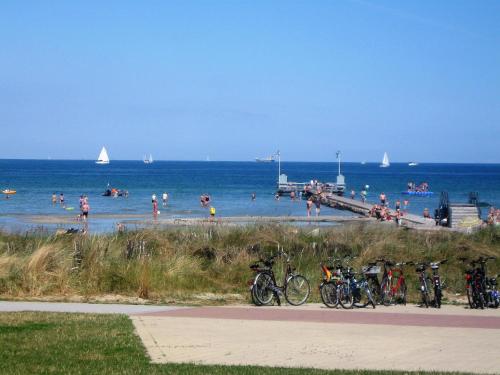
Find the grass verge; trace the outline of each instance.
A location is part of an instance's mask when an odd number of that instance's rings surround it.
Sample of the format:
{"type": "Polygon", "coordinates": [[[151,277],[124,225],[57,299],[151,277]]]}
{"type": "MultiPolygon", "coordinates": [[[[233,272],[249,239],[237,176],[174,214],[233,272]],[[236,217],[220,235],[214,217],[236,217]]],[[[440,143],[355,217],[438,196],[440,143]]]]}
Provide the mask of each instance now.
{"type": "MultiPolygon", "coordinates": [[[[16,313],[0,313],[0,373],[13,375],[18,374],[175,374],[181,375],[222,374],[286,374],[296,375],[309,374],[313,375],[326,374],[384,374],[389,372],[371,371],[330,371],[306,369],[273,368],[249,366],[208,366],[188,364],[165,364],[159,365],[150,363],[140,340],[134,333],[134,326],[128,317],[120,315],[77,314],[61,313],[20,312],[16,313]]],[[[403,372],[390,372],[390,374],[403,374],[403,372]]]]}

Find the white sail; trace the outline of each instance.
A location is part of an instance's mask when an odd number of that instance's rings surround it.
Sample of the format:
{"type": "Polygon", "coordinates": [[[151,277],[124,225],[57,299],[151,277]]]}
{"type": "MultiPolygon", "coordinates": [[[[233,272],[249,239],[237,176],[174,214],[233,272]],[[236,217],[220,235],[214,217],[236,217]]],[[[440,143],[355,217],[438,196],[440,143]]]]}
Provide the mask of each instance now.
{"type": "Polygon", "coordinates": [[[153,158],[151,153],[149,156],[149,163],[153,163],[153,158]]]}
{"type": "Polygon", "coordinates": [[[390,164],[387,152],[384,152],[383,160],[382,161],[382,165],[381,163],[380,167],[389,167],[390,165],[390,164]]]}
{"type": "Polygon", "coordinates": [[[104,146],[101,150],[101,151],[96,162],[98,164],[109,164],[110,161],[109,158],[107,151],[105,147],[104,146]]]}

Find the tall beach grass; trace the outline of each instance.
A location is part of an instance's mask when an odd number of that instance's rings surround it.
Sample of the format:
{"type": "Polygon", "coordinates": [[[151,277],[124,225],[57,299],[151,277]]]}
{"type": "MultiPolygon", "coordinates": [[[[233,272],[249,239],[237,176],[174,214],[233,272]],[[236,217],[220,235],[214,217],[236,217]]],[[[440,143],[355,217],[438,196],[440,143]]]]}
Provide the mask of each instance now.
{"type": "MultiPolygon", "coordinates": [[[[356,224],[329,228],[299,227],[279,225],[245,226],[236,227],[200,226],[85,236],[79,235],[25,235],[0,233],[0,298],[31,298],[67,300],[76,299],[91,300],[105,295],[112,301],[115,296],[147,300],[151,302],[207,303],[246,302],[248,298],[247,282],[252,276],[248,266],[254,260],[277,252],[278,245],[293,255],[293,261],[298,271],[310,279],[313,292],[313,300],[318,300],[317,287],[321,277],[319,262],[330,257],[354,256],[352,263],[356,268],[381,256],[399,261],[411,260],[415,261],[449,259],[449,264],[443,266],[441,272],[446,283],[448,300],[463,297],[463,277],[464,265],[457,259],[462,256],[473,258],[482,255],[495,255],[499,259],[489,265],[491,270],[500,273],[500,230],[492,227],[471,235],[441,231],[433,232],[413,231],[371,224],[356,224]]],[[[406,271],[411,299],[417,299],[416,276],[413,267],[408,267],[406,271]]],[[[278,275],[283,271],[283,264],[277,262],[278,275]]]]}

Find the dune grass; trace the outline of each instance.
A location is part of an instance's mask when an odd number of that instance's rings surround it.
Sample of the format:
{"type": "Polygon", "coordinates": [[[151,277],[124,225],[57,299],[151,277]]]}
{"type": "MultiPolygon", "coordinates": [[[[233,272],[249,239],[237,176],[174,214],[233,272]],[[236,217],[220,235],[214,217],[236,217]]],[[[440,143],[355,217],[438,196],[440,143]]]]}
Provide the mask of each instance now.
{"type": "Polygon", "coordinates": [[[188,364],[151,364],[139,339],[134,333],[133,324],[127,316],[119,315],[19,312],[21,313],[0,313],[0,373],[12,375],[23,374],[163,374],[181,375],[186,374],[192,375],[213,374],[217,375],[232,374],[252,375],[257,374],[288,374],[295,375],[310,374],[314,375],[325,374],[403,374],[403,372],[369,371],[334,371],[246,366],[207,366],[188,364]]]}
{"type": "MultiPolygon", "coordinates": [[[[248,266],[252,261],[276,252],[278,244],[293,255],[293,261],[298,271],[310,279],[313,293],[312,300],[319,300],[317,288],[321,278],[319,263],[331,256],[342,257],[348,255],[356,257],[352,263],[356,267],[382,256],[396,260],[437,260],[447,258],[451,262],[441,268],[441,272],[446,283],[448,299],[464,293],[463,284],[464,265],[456,259],[461,256],[474,257],[481,255],[498,256],[498,260],[489,264],[491,270],[500,271],[500,228],[489,228],[471,235],[449,232],[429,232],[413,231],[378,225],[357,224],[329,228],[299,227],[279,225],[228,227],[187,227],[90,236],[70,235],[53,236],[28,234],[24,235],[0,233],[0,298],[54,298],[62,300],[78,297],[84,300],[103,295],[116,295],[145,299],[152,302],[209,303],[244,302],[248,299],[246,283],[252,276],[248,266]]],[[[418,299],[416,277],[413,267],[407,267],[406,271],[411,299],[418,299]]],[[[278,261],[277,270],[282,271],[282,266],[278,261]]]]}

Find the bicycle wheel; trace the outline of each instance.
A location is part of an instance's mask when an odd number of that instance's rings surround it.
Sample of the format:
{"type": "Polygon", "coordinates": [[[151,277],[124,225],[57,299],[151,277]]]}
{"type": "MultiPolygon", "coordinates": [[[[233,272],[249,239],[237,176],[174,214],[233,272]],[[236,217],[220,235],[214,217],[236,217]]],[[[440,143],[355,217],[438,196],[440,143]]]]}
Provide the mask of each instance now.
{"type": "Polygon", "coordinates": [[[257,288],[256,288],[255,284],[252,284],[252,286],[250,290],[251,297],[252,303],[256,305],[257,306],[261,306],[261,304],[258,300],[255,295],[256,291],[257,288]]]}
{"type": "Polygon", "coordinates": [[[353,296],[349,281],[347,281],[342,284],[339,289],[339,302],[341,306],[345,309],[352,309],[353,307],[353,296]]]}
{"type": "Polygon", "coordinates": [[[309,296],[310,292],[310,286],[308,280],[304,276],[300,275],[293,275],[289,277],[285,284],[284,294],[287,301],[289,303],[296,306],[301,305],[306,302],[309,296]]]}
{"type": "Polygon", "coordinates": [[[381,301],[383,305],[388,306],[392,304],[393,299],[393,295],[389,279],[384,279],[381,286],[381,301]]]}
{"type": "Polygon", "coordinates": [[[473,295],[473,293],[471,289],[473,287],[469,286],[466,289],[468,302],[469,306],[471,309],[475,309],[476,308],[476,304],[473,295]]]}
{"type": "Polygon", "coordinates": [[[407,287],[404,279],[402,279],[398,289],[395,294],[395,296],[396,302],[406,305],[407,299],[407,287]]]}
{"type": "Polygon", "coordinates": [[[434,306],[437,308],[441,308],[441,304],[442,294],[441,289],[437,286],[435,286],[434,291],[434,306]]]}
{"type": "Polygon", "coordinates": [[[368,285],[365,283],[360,283],[357,287],[353,292],[353,305],[356,307],[360,308],[364,308],[370,304],[374,304],[371,297],[371,292],[369,289],[368,285]]]}
{"type": "Polygon", "coordinates": [[[265,272],[257,274],[254,284],[253,289],[253,296],[256,300],[258,302],[257,306],[262,305],[267,305],[271,303],[274,295],[273,291],[270,287],[274,286],[274,283],[270,274],[265,272]]]}
{"type": "Polygon", "coordinates": [[[323,302],[327,307],[331,308],[335,308],[339,305],[339,300],[337,291],[337,287],[336,283],[332,282],[325,282],[327,283],[322,283],[320,286],[320,295],[323,302]]]}
{"type": "Polygon", "coordinates": [[[381,288],[379,283],[377,279],[372,278],[368,278],[367,280],[371,293],[373,300],[377,303],[381,303],[381,288]]]}

